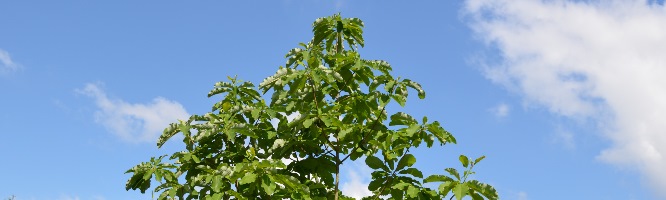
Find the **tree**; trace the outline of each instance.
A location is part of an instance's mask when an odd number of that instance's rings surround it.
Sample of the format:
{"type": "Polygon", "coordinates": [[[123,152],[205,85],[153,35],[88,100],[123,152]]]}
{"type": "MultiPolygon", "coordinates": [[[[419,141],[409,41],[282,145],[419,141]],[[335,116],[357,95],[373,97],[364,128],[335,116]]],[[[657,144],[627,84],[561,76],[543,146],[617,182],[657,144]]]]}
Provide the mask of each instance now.
{"type": "Polygon", "coordinates": [[[392,101],[404,107],[408,96],[408,89],[413,89],[422,100],[426,93],[419,84],[411,80],[392,76],[391,67],[386,61],[361,59],[357,49],[364,46],[362,20],[355,18],[342,18],[339,14],[317,19],[313,24],[314,36],[310,42],[288,51],[286,65],[260,83],[258,89],[252,83],[229,77],[229,82],[217,82],[208,97],[221,96],[221,100],[213,105],[211,112],[192,116],[187,120],[172,124],[166,128],[157,143],[158,148],[175,135],[181,132],[186,150],[174,153],[165,161],[166,155],[155,157],[128,170],[132,175],[126,185],[126,189],[139,189],[143,193],[150,187],[153,178],[158,184],[153,191],[159,193],[159,199],[281,199],[352,199],[341,194],[339,189],[340,167],[343,163],[362,158],[374,171],[368,188],[375,195],[364,199],[388,198],[393,199],[442,199],[451,196],[459,200],[468,195],[475,199],[498,199],[495,188],[475,180],[466,180],[473,172],[471,168],[485,157],[472,160],[461,154],[460,161],[466,169],[462,175],[453,168],[444,169],[449,175],[432,175],[425,178],[419,169],[412,167],[417,160],[410,150],[424,144],[428,147],[437,144],[456,143],[455,138],[436,121],[430,123],[425,116],[420,122],[407,113],[399,112],[390,114],[386,108],[392,101]],[[442,182],[437,190],[423,186],[429,182],[442,182]],[[271,95],[269,103],[259,93],[271,95]],[[293,120],[286,117],[297,115],[293,120]]]}

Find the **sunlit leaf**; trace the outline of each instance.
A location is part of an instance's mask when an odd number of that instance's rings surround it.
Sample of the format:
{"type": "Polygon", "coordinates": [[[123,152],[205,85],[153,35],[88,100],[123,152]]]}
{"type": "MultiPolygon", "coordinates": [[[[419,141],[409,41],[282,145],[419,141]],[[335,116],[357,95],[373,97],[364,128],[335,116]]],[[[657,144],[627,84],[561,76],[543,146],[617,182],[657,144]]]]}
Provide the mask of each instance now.
{"type": "Polygon", "coordinates": [[[416,162],[416,158],[411,154],[405,154],[399,161],[396,170],[400,170],[404,168],[405,167],[410,167],[416,162]]]}
{"type": "Polygon", "coordinates": [[[464,183],[460,184],[457,184],[453,189],[454,194],[457,200],[462,200],[467,194],[468,188],[466,184],[464,183]]]}
{"type": "Polygon", "coordinates": [[[456,177],[457,180],[461,180],[460,175],[456,169],[454,168],[446,168],[445,171],[449,173],[451,175],[455,177],[456,177]]]}
{"type": "Polygon", "coordinates": [[[257,176],[256,174],[252,173],[248,173],[244,174],[244,175],[239,182],[242,185],[250,183],[255,181],[257,176]]]}
{"type": "Polygon", "coordinates": [[[468,167],[469,161],[468,157],[464,155],[460,155],[459,158],[460,161],[464,167],[468,167]]]}
{"type": "Polygon", "coordinates": [[[407,114],[402,112],[399,112],[391,116],[391,122],[388,124],[391,126],[400,125],[404,125],[408,126],[413,124],[418,123],[413,117],[407,114]]]}
{"type": "Polygon", "coordinates": [[[407,169],[400,171],[399,174],[409,174],[415,177],[422,178],[423,178],[423,173],[419,170],[415,168],[407,168],[407,169]]]}
{"type": "Polygon", "coordinates": [[[475,158],[474,164],[477,164],[478,163],[486,157],[484,156],[482,156],[480,157],[476,159],[475,158]]]}

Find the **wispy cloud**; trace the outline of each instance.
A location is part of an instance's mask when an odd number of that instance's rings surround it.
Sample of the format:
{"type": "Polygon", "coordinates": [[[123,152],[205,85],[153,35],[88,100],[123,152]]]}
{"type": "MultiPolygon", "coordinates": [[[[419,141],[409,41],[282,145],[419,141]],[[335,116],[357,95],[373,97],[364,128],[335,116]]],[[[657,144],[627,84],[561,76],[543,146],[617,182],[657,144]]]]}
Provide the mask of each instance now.
{"type": "Polygon", "coordinates": [[[22,67],[19,64],[14,62],[8,52],[2,49],[0,49],[0,74],[4,74],[13,72],[18,70],[22,67]]]}
{"type": "Polygon", "coordinates": [[[574,150],[576,146],[575,145],[574,135],[572,132],[562,129],[564,128],[560,128],[555,131],[553,138],[553,142],[561,144],[564,148],[570,150],[574,150]]]}
{"type": "MultiPolygon", "coordinates": [[[[598,158],[609,163],[640,169],[655,188],[666,188],[666,106],[666,31],[666,7],[653,1],[628,0],[592,1],[555,0],[551,1],[529,0],[520,1],[508,0],[467,0],[463,10],[472,28],[481,39],[501,53],[501,61],[490,61],[485,71],[488,78],[521,94],[530,103],[546,107],[553,113],[574,119],[591,119],[599,123],[599,129],[613,142],[611,147],[601,152],[598,158]]],[[[658,192],[666,193],[663,189],[658,192]]]]}
{"type": "Polygon", "coordinates": [[[155,142],[157,138],[169,123],[177,122],[178,119],[186,119],[190,116],[185,109],[180,103],[160,97],[154,98],[152,102],[142,104],[140,103],[128,103],[121,99],[109,98],[105,92],[96,84],[88,84],[82,89],[76,91],[93,98],[98,109],[95,113],[95,121],[101,124],[111,132],[125,141],[134,143],[143,142],[155,142]]]}
{"type": "Polygon", "coordinates": [[[106,198],[103,198],[105,197],[99,195],[95,195],[95,197],[94,195],[92,199],[97,200],[106,200],[106,198]]]}
{"type": "Polygon", "coordinates": [[[503,103],[501,103],[496,106],[491,108],[490,110],[495,116],[499,118],[503,118],[508,116],[510,112],[510,108],[507,104],[503,103]]]}

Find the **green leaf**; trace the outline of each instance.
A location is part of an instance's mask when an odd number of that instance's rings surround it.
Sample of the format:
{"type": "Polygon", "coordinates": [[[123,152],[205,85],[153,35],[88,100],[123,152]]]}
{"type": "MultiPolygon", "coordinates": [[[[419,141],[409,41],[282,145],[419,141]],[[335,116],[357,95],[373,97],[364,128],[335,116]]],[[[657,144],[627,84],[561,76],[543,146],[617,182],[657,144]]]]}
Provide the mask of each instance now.
{"type": "Polygon", "coordinates": [[[260,114],[261,114],[262,110],[260,109],[253,109],[251,112],[251,114],[252,118],[257,119],[258,119],[260,114]]]}
{"type": "Polygon", "coordinates": [[[241,179],[239,182],[239,184],[243,185],[249,183],[254,182],[256,179],[257,175],[251,172],[250,173],[246,173],[241,179]]]}
{"type": "Polygon", "coordinates": [[[200,163],[201,161],[196,155],[192,154],[191,153],[191,157],[195,163],[200,163]]]}
{"type": "Polygon", "coordinates": [[[456,144],[456,140],[451,133],[450,133],[440,126],[439,122],[436,121],[432,123],[425,126],[427,126],[427,130],[437,137],[439,141],[443,144],[448,142],[456,144]]]}
{"type": "Polygon", "coordinates": [[[422,128],[421,125],[417,124],[414,124],[410,125],[406,130],[405,128],[405,133],[407,137],[411,137],[412,136],[422,128]]]}
{"type": "Polygon", "coordinates": [[[164,175],[164,177],[167,182],[171,182],[174,178],[172,173],[166,173],[168,174],[164,175]]]}
{"type": "Polygon", "coordinates": [[[461,200],[467,195],[468,189],[467,185],[464,183],[459,183],[461,184],[457,184],[453,189],[454,195],[455,195],[457,200],[461,200]]]}
{"type": "Polygon", "coordinates": [[[163,177],[162,173],[162,170],[156,170],[154,174],[155,174],[155,179],[159,182],[163,181],[162,180],[162,175],[163,177]]]}
{"type": "Polygon", "coordinates": [[[371,156],[366,157],[365,161],[368,166],[369,167],[373,169],[377,169],[381,168],[386,170],[384,171],[388,171],[387,167],[384,164],[380,159],[376,157],[371,155],[371,156]]]}
{"type": "Polygon", "coordinates": [[[460,176],[458,172],[455,168],[447,168],[444,170],[453,176],[456,177],[459,182],[461,180],[460,176]]]}
{"type": "Polygon", "coordinates": [[[421,191],[419,189],[415,187],[410,185],[407,190],[406,193],[408,197],[415,198],[419,195],[417,194],[421,191]]]}
{"type": "Polygon", "coordinates": [[[314,120],[313,118],[311,118],[304,120],[303,123],[304,128],[309,128],[312,124],[314,120]]]}
{"type": "Polygon", "coordinates": [[[431,175],[424,179],[424,183],[435,182],[452,182],[455,181],[451,178],[447,176],[441,175],[431,175]]]}
{"type": "Polygon", "coordinates": [[[368,190],[372,191],[376,191],[377,190],[385,183],[386,179],[384,177],[380,177],[380,178],[375,179],[370,182],[368,186],[368,190]]]}
{"type": "Polygon", "coordinates": [[[400,170],[404,168],[405,167],[410,167],[416,162],[416,158],[411,154],[405,154],[400,160],[398,163],[396,170],[400,170]]]}
{"type": "Polygon", "coordinates": [[[152,176],[152,171],[154,170],[150,170],[146,172],[144,172],[143,180],[150,180],[150,179],[152,176]]]}
{"type": "Polygon", "coordinates": [[[424,99],[425,97],[425,92],[422,88],[421,85],[415,82],[410,80],[411,79],[404,79],[402,82],[406,84],[407,86],[412,88],[418,92],[418,95],[420,99],[424,99]]]}
{"type": "Polygon", "coordinates": [[[348,128],[340,130],[340,133],[339,131],[338,136],[339,140],[343,140],[349,132],[350,133],[353,129],[351,128],[348,128]]]}
{"type": "Polygon", "coordinates": [[[404,107],[406,104],[407,97],[404,95],[399,95],[395,94],[397,95],[391,95],[391,98],[395,100],[401,107],[404,107]]]}
{"type": "Polygon", "coordinates": [[[274,193],[277,186],[274,182],[271,181],[268,175],[263,175],[262,178],[262,185],[261,185],[263,189],[266,194],[271,195],[274,193]]]}
{"type": "Polygon", "coordinates": [[[447,196],[450,191],[456,186],[457,186],[458,182],[454,182],[454,181],[452,182],[445,182],[439,185],[438,189],[442,196],[447,196]]]}
{"type": "Polygon", "coordinates": [[[390,80],[385,83],[385,87],[384,88],[387,93],[391,93],[393,92],[393,88],[395,84],[395,80],[390,80]]]}
{"type": "Polygon", "coordinates": [[[423,178],[423,173],[419,170],[415,168],[407,168],[407,169],[400,171],[399,174],[408,174],[414,176],[414,177],[423,178]]]}
{"type": "Polygon", "coordinates": [[[157,147],[159,148],[169,139],[179,132],[179,124],[177,123],[172,123],[166,128],[165,128],[162,134],[159,138],[157,143],[157,147]]]}
{"type": "Polygon", "coordinates": [[[464,167],[468,167],[469,161],[468,157],[464,155],[460,155],[459,158],[460,161],[464,167]]]}
{"type": "Polygon", "coordinates": [[[416,119],[415,119],[411,116],[407,114],[402,112],[399,112],[392,115],[391,116],[391,121],[389,124],[389,126],[401,125],[409,126],[413,124],[418,123],[416,119]]]}
{"type": "Polygon", "coordinates": [[[175,196],[177,191],[177,188],[171,188],[168,193],[168,194],[171,198],[172,200],[175,196]]]}
{"type": "Polygon", "coordinates": [[[272,183],[262,184],[262,189],[263,187],[265,193],[269,195],[273,195],[275,192],[277,186],[276,184],[271,182],[272,183]]]}
{"type": "Polygon", "coordinates": [[[472,190],[468,192],[470,193],[469,194],[472,198],[472,200],[484,200],[484,198],[480,195],[472,190]]]}
{"type": "Polygon", "coordinates": [[[478,163],[486,157],[484,156],[482,156],[480,157],[476,159],[475,158],[474,164],[477,164],[478,163]]]}
{"type": "MultiPolygon", "coordinates": [[[[392,199],[406,199],[403,196],[404,190],[402,189],[395,189],[391,190],[391,195],[392,199]]],[[[364,199],[366,199],[365,197],[364,199]]]]}
{"type": "Polygon", "coordinates": [[[211,185],[212,190],[217,193],[220,192],[222,181],[222,176],[218,175],[216,175],[215,177],[214,175],[213,181],[211,185]]]}
{"type": "Polygon", "coordinates": [[[469,188],[479,193],[484,196],[488,199],[490,200],[494,200],[499,198],[498,192],[491,186],[487,184],[479,182],[480,181],[475,180],[471,180],[465,183],[469,186],[469,188]]]}
{"type": "Polygon", "coordinates": [[[403,182],[400,182],[396,184],[393,184],[393,186],[391,186],[392,189],[405,190],[405,188],[411,185],[411,184],[403,182]]]}

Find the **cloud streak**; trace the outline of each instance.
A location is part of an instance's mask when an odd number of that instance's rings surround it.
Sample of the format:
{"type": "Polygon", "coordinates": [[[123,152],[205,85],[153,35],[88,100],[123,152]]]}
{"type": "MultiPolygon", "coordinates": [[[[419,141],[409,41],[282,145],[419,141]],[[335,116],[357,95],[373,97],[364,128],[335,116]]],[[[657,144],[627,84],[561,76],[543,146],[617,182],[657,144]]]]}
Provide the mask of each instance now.
{"type": "MultiPolygon", "coordinates": [[[[543,106],[553,113],[573,119],[590,119],[599,123],[599,129],[613,144],[600,152],[598,159],[616,165],[640,170],[655,188],[666,188],[666,110],[666,35],[666,7],[654,1],[624,0],[595,1],[537,0],[514,1],[510,0],[466,0],[463,11],[476,35],[487,44],[499,51],[501,58],[497,61],[486,61],[485,73],[488,78],[522,95],[528,103],[543,106]]],[[[663,190],[654,190],[662,195],[666,196],[663,190]]]]}
{"type": "Polygon", "coordinates": [[[154,98],[152,102],[143,104],[139,103],[128,103],[121,99],[117,99],[109,98],[106,93],[95,84],[88,84],[82,89],[76,91],[80,93],[93,98],[98,109],[95,113],[95,121],[102,125],[115,135],[124,141],[132,143],[149,142],[155,142],[165,127],[179,119],[186,119],[190,117],[185,109],[180,103],[160,97],[154,98]]]}
{"type": "Polygon", "coordinates": [[[507,104],[503,103],[501,103],[496,106],[490,109],[490,110],[495,116],[499,118],[503,118],[508,116],[510,112],[510,108],[507,104]]]}
{"type": "Polygon", "coordinates": [[[2,49],[0,49],[0,74],[4,74],[13,72],[18,70],[22,67],[21,66],[13,61],[9,53],[6,51],[2,49]]]}

